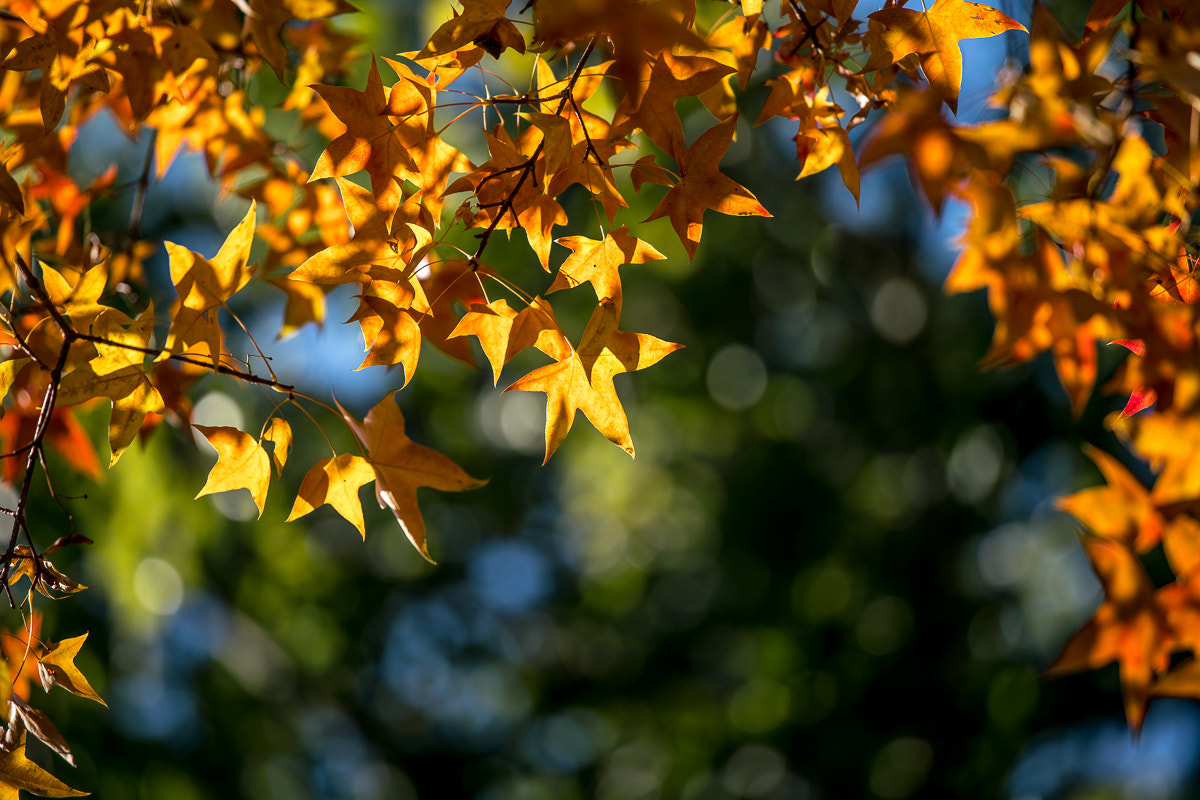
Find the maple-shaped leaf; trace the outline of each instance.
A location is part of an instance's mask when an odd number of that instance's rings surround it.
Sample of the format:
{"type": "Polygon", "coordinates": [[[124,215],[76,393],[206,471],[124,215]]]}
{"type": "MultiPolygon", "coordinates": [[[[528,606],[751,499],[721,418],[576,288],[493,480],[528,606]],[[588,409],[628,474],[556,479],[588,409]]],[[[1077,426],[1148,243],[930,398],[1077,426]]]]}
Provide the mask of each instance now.
{"type": "Polygon", "coordinates": [[[342,454],[331,458],[322,459],[312,466],[302,481],[297,497],[287,521],[292,521],[309,513],[319,506],[328,504],[353,525],[365,539],[365,527],[362,508],[358,493],[362,486],[377,479],[369,462],[361,457],[350,454],[342,454]]]}
{"type": "Polygon", "coordinates": [[[1071,514],[1096,536],[1121,541],[1140,552],[1146,552],[1155,546],[1161,538],[1165,522],[1146,489],[1122,464],[1110,455],[1094,447],[1086,446],[1085,452],[1097,466],[1107,482],[1106,486],[1085,489],[1058,501],[1057,507],[1071,514]]]}
{"type": "Polygon", "coordinates": [[[1058,657],[1045,673],[1048,677],[1101,667],[1115,660],[1119,662],[1121,683],[1128,723],[1135,732],[1140,729],[1151,694],[1151,685],[1156,674],[1166,670],[1169,660],[1169,645],[1172,635],[1162,608],[1156,601],[1154,586],[1137,556],[1127,545],[1117,541],[1092,537],[1082,537],[1084,548],[1103,587],[1105,598],[1089,622],[1072,636],[1058,657]]]}
{"type": "Polygon", "coordinates": [[[507,48],[513,48],[519,53],[525,53],[524,38],[514,24],[505,18],[510,0],[460,0],[464,10],[460,13],[455,12],[452,19],[442,24],[434,33],[427,44],[416,57],[418,60],[458,50],[466,45],[475,44],[496,58],[507,48]]]}
{"type": "Polygon", "coordinates": [[[244,218],[230,233],[214,258],[210,260],[173,242],[165,242],[169,254],[171,276],[179,297],[172,309],[173,316],[167,344],[159,360],[163,360],[172,354],[182,352],[197,344],[206,345],[214,368],[218,366],[221,352],[221,334],[217,319],[218,311],[230,298],[247,284],[254,274],[255,266],[247,264],[254,234],[256,204],[253,200],[244,218]]]}
{"type": "Polygon", "coordinates": [[[502,126],[498,126],[486,135],[491,159],[478,169],[449,186],[446,191],[450,194],[470,188],[476,192],[477,210],[468,223],[470,227],[494,227],[503,231],[518,227],[525,230],[527,241],[548,273],[553,226],[567,224],[568,216],[556,197],[545,191],[544,172],[547,161],[541,145],[540,130],[531,126],[514,141],[502,126]],[[532,175],[528,174],[530,162],[536,156],[532,175]]]}
{"type": "Polygon", "coordinates": [[[1150,496],[1160,506],[1195,501],[1200,495],[1200,460],[1193,455],[1200,450],[1200,423],[1194,417],[1181,415],[1174,411],[1137,418],[1132,438],[1134,452],[1149,461],[1151,468],[1159,472],[1150,496]]]}
{"type": "Polygon", "coordinates": [[[360,307],[346,322],[358,321],[364,337],[364,348],[367,354],[358,370],[373,366],[393,366],[400,363],[404,368],[403,389],[412,378],[418,365],[422,339],[420,325],[409,309],[398,306],[391,300],[373,295],[365,294],[360,296],[360,307]]]}
{"type": "Polygon", "coordinates": [[[704,212],[710,209],[723,214],[739,216],[771,216],[752,193],[719,171],[721,158],[730,146],[738,118],[734,116],[715,125],[703,134],[690,146],[675,154],[680,173],[680,180],[662,199],[647,221],[667,216],[690,257],[694,257],[701,237],[704,212]]]}
{"type": "Polygon", "coordinates": [[[546,451],[543,464],[548,461],[571,429],[577,411],[582,411],[591,423],[607,438],[633,456],[634,452],[626,414],[612,382],[615,375],[649,367],[683,345],[662,341],[651,335],[618,331],[615,304],[606,298],[595,309],[576,351],[564,359],[533,371],[504,390],[537,391],[547,394],[546,451]]]}
{"type": "Polygon", "coordinates": [[[866,42],[871,54],[863,72],[886,68],[913,53],[918,56],[922,70],[934,91],[956,112],[962,77],[962,56],[959,43],[962,39],[991,37],[1010,30],[1027,30],[1022,25],[1001,12],[986,5],[958,0],[938,0],[926,10],[897,7],[884,8],[869,15],[869,29],[866,42]]]}
{"type": "Polygon", "coordinates": [[[608,234],[603,240],[598,241],[582,236],[565,237],[556,241],[574,252],[564,261],[547,293],[574,287],[586,282],[591,283],[598,300],[609,298],[613,301],[618,319],[622,305],[623,294],[618,270],[620,266],[627,264],[638,264],[666,258],[663,254],[647,243],[630,234],[625,225],[608,234]]]}
{"type": "Polygon", "coordinates": [[[339,410],[347,424],[367,449],[369,462],[374,470],[376,481],[376,496],[380,506],[390,508],[409,540],[424,557],[432,562],[427,546],[425,524],[417,502],[417,488],[428,487],[443,491],[462,491],[482,486],[487,482],[473,478],[447,457],[432,449],[413,442],[405,433],[405,421],[393,393],[384,397],[360,423],[339,405],[339,410]]]}
{"type": "Polygon", "coordinates": [[[316,85],[312,87],[326,103],[335,116],[346,125],[346,132],[332,140],[321,155],[309,180],[346,175],[365,169],[369,174],[373,193],[384,212],[393,212],[403,199],[401,189],[394,177],[400,170],[416,170],[417,167],[386,113],[388,102],[376,63],[372,57],[366,88],[362,91],[340,86],[316,85]]]}
{"type": "Polygon", "coordinates": [[[23,729],[11,749],[0,749],[0,800],[18,800],[21,790],[40,796],[57,798],[85,796],[89,793],[75,790],[56,778],[50,773],[26,757],[26,735],[23,729]]]}
{"type": "Polygon", "coordinates": [[[93,700],[108,707],[73,662],[89,634],[86,634],[46,645],[43,654],[39,657],[38,666],[40,680],[44,690],[48,692],[54,686],[59,686],[76,695],[93,700]]]}
{"type": "Polygon", "coordinates": [[[699,95],[735,71],[732,67],[702,56],[673,56],[669,51],[665,51],[651,64],[646,65],[640,82],[641,91],[628,93],[614,115],[611,137],[626,136],[633,128],[639,128],[658,145],[668,152],[677,152],[684,144],[684,131],[674,105],[679,98],[699,95]]]}
{"type": "Polygon", "coordinates": [[[556,320],[552,308],[540,297],[536,297],[526,308],[518,312],[511,308],[505,300],[499,299],[487,304],[474,304],[459,322],[448,337],[476,336],[492,369],[496,385],[504,365],[517,353],[529,346],[534,346],[556,360],[568,359],[572,350],[556,320]]]}
{"type": "Polygon", "coordinates": [[[206,483],[195,497],[243,488],[249,490],[261,516],[269,486],[271,467],[270,456],[260,442],[250,435],[235,428],[226,426],[214,427],[196,425],[195,429],[201,432],[218,453],[218,460],[209,473],[206,483]]]}

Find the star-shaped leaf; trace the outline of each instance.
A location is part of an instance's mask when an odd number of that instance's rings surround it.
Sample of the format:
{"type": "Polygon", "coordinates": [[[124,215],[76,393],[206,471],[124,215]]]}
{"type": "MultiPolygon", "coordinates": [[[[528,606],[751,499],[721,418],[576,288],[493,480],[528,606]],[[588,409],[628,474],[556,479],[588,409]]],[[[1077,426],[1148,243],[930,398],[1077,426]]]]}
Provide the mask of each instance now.
{"type": "Polygon", "coordinates": [[[560,267],[555,280],[546,293],[577,286],[585,282],[591,283],[598,299],[611,298],[614,304],[616,314],[619,319],[622,302],[622,289],[618,271],[620,266],[627,264],[638,264],[666,257],[647,243],[630,234],[626,226],[621,226],[599,241],[582,236],[565,237],[556,241],[574,251],[560,267]]]}
{"type": "Polygon", "coordinates": [[[211,470],[205,485],[195,497],[243,488],[250,491],[261,516],[269,486],[271,465],[269,455],[260,442],[248,434],[232,427],[195,426],[218,452],[218,460],[211,470]]]}
{"type": "Polygon", "coordinates": [[[163,360],[171,354],[185,351],[199,343],[209,352],[214,368],[219,364],[221,335],[217,320],[217,311],[254,276],[255,266],[247,264],[254,235],[256,204],[252,201],[246,215],[229,235],[214,258],[210,260],[173,242],[165,242],[169,254],[171,276],[179,297],[173,308],[173,316],[167,345],[159,359],[163,360]]]}
{"type": "Polygon", "coordinates": [[[1146,552],[1158,543],[1162,535],[1165,522],[1144,486],[1117,460],[1101,450],[1089,446],[1084,450],[1101,471],[1108,485],[1083,490],[1058,501],[1057,507],[1073,515],[1094,534],[1103,538],[1118,540],[1135,548],[1136,552],[1146,552]]]}
{"type": "Polygon", "coordinates": [[[679,182],[664,196],[647,221],[667,216],[690,257],[694,256],[701,237],[704,212],[710,209],[723,214],[739,216],[771,216],[752,193],[720,172],[720,160],[731,144],[737,121],[736,115],[715,125],[703,134],[690,146],[677,153],[676,158],[681,175],[679,182]]]}
{"type": "Polygon", "coordinates": [[[1155,675],[1166,670],[1169,662],[1169,646],[1172,636],[1162,609],[1156,601],[1154,586],[1137,556],[1127,545],[1113,540],[1085,537],[1083,541],[1085,550],[1104,589],[1105,599],[1090,621],[1071,637],[1056,660],[1044,673],[1048,677],[1101,667],[1115,660],[1120,664],[1120,677],[1128,723],[1135,732],[1140,729],[1151,694],[1151,688],[1155,675]]]}
{"type": "Polygon", "coordinates": [[[426,529],[417,501],[417,488],[429,487],[443,491],[460,491],[480,487],[487,482],[473,478],[447,457],[427,447],[415,443],[406,435],[404,419],[393,393],[383,398],[360,423],[339,405],[343,418],[367,449],[369,461],[375,472],[377,498],[381,506],[390,509],[411,542],[424,557],[432,562],[426,543],[426,529]]]}
{"type": "Polygon", "coordinates": [[[480,46],[494,57],[498,57],[504,50],[511,47],[521,53],[525,52],[524,38],[514,24],[505,17],[510,0],[460,0],[463,7],[463,13],[455,12],[452,19],[442,24],[434,33],[424,48],[415,58],[421,59],[452,52],[471,44],[480,46]]]}
{"type": "Polygon", "coordinates": [[[517,353],[529,346],[534,346],[557,360],[568,358],[572,351],[550,307],[541,297],[537,297],[522,311],[518,312],[509,307],[505,300],[499,299],[486,305],[474,304],[451,333],[449,337],[476,336],[492,368],[495,385],[504,366],[517,353]]]}
{"type": "Polygon", "coordinates": [[[592,424],[611,441],[633,456],[634,451],[626,415],[612,381],[616,374],[646,368],[682,346],[649,335],[618,331],[615,304],[606,298],[596,308],[583,335],[579,348],[565,359],[537,369],[511,385],[505,390],[538,391],[547,394],[546,451],[544,463],[550,458],[569,432],[577,411],[581,410],[592,424]]]}
{"type": "Polygon", "coordinates": [[[79,670],[74,661],[87,638],[88,634],[83,635],[47,645],[38,662],[39,676],[44,690],[48,691],[54,686],[60,686],[73,694],[93,700],[108,707],[79,670]]]}
{"type": "Polygon", "coordinates": [[[362,457],[349,454],[342,454],[335,457],[323,459],[312,466],[302,481],[296,500],[287,521],[292,521],[309,513],[321,505],[329,504],[365,537],[365,526],[362,508],[358,493],[362,486],[375,480],[375,473],[370,464],[362,457]]]}
{"type": "Polygon", "coordinates": [[[316,85],[312,87],[322,98],[336,117],[346,125],[347,131],[332,141],[321,155],[309,180],[346,175],[365,169],[369,174],[373,193],[384,212],[393,212],[403,199],[400,187],[393,177],[401,170],[417,170],[416,165],[387,114],[387,99],[376,63],[372,58],[366,88],[362,91],[338,86],[316,85]]]}

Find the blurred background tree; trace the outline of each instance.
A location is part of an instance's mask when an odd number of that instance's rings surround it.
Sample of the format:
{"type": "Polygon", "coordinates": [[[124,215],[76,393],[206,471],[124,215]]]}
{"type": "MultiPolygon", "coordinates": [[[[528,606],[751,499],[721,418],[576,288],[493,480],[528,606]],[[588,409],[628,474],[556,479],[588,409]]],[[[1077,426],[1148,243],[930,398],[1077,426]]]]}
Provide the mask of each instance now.
{"type": "MultiPolygon", "coordinates": [[[[751,129],[746,112],[725,165],[774,213],[773,220],[715,218],[700,253],[627,269],[626,325],[687,346],[621,389],[639,448],[634,463],[589,428],[569,437],[552,464],[541,468],[544,410],[540,395],[499,393],[487,378],[426,349],[420,377],[400,396],[411,432],[491,482],[469,495],[424,498],[436,568],[420,559],[387,513],[369,515],[367,541],[327,508],[291,526],[277,491],[260,522],[244,491],[191,501],[211,459],[172,429],[129,451],[106,483],[58,487],[90,496],[75,528],[97,542],[59,564],[96,589],[46,610],[57,630],[90,629],[84,669],[110,703],[110,711],[50,695],[46,708],[71,737],[80,761],[77,781],[106,800],[477,798],[485,800],[989,797],[1186,797],[1195,794],[1200,718],[1191,704],[1156,703],[1138,748],[1132,747],[1115,701],[1116,671],[1044,684],[1037,676],[1100,596],[1070,521],[1052,509],[1052,498],[1095,480],[1079,444],[1106,441],[1099,419],[1113,406],[1099,399],[1075,422],[1049,362],[981,374],[991,326],[983,296],[942,297],[957,212],[936,223],[895,167],[870,176],[860,213],[835,178],[793,181],[791,132],[771,124],[751,129]]],[[[244,209],[222,206],[197,157],[183,157],[149,193],[143,231],[210,253],[244,209]]],[[[278,343],[276,372],[322,392],[330,383],[358,415],[388,386],[388,375],[350,372],[360,356],[357,333],[334,325],[278,343]]],[[[442,20],[444,5],[373,1],[350,24],[381,54],[412,48],[442,20]]],[[[146,149],[98,118],[71,166],[82,186],[114,160],[136,175],[146,149]]],[[[267,412],[261,397],[227,380],[205,379],[195,422],[234,425],[267,412]]],[[[277,329],[281,308],[266,294],[247,297],[241,311],[264,331],[277,329]]],[[[282,96],[274,75],[257,75],[251,96],[268,107],[282,96]]],[[[987,86],[964,87],[964,103],[982,114],[987,86]]],[[[1023,57],[979,43],[966,58],[1023,57]]],[[[495,242],[488,260],[520,259],[519,248],[495,242]]],[[[353,313],[350,292],[334,296],[332,317],[353,313]]],[[[1068,24],[1082,22],[1080,3],[1055,5],[1068,24]]],[[[591,213],[582,194],[567,207],[573,219],[591,213]]],[[[744,99],[750,113],[764,100],[761,89],[744,99]]],[[[643,220],[654,208],[645,201],[628,215],[643,220]]],[[[1030,9],[998,6],[1025,23],[1030,9]]],[[[577,333],[589,308],[563,324],[577,333]]],[[[97,412],[92,431],[101,439],[106,418],[97,412]]],[[[56,513],[43,493],[36,513],[56,513]]]]}

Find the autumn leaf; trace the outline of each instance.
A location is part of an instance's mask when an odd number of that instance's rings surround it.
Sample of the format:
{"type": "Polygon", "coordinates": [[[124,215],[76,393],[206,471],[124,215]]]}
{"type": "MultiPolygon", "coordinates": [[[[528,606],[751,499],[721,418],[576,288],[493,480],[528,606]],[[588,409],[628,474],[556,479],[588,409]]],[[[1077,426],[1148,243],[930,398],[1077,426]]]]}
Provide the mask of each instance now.
{"type": "Polygon", "coordinates": [[[76,666],[74,660],[89,635],[85,633],[81,636],[46,645],[43,654],[39,657],[38,666],[40,679],[44,690],[48,692],[54,686],[59,686],[76,695],[90,699],[108,707],[76,666]]]}
{"type": "Polygon", "coordinates": [[[518,313],[502,298],[485,305],[477,303],[463,316],[449,337],[476,336],[493,371],[494,384],[498,383],[502,369],[514,355],[531,345],[557,360],[567,358],[572,351],[554,316],[552,308],[539,296],[518,313]]]}
{"type": "Polygon", "coordinates": [[[1118,540],[1134,548],[1138,552],[1147,552],[1159,542],[1165,523],[1146,488],[1117,460],[1099,449],[1089,446],[1084,451],[1096,464],[1107,482],[1106,486],[1086,489],[1059,500],[1057,504],[1058,508],[1073,515],[1092,533],[1103,538],[1118,540]]]}
{"type": "Polygon", "coordinates": [[[665,217],[669,218],[689,257],[694,257],[701,236],[704,211],[711,209],[720,213],[738,216],[770,216],[751,192],[719,172],[719,162],[731,143],[737,120],[736,116],[715,125],[703,134],[690,146],[677,153],[676,158],[680,172],[680,179],[662,199],[647,221],[665,217]]]}
{"type": "Polygon", "coordinates": [[[392,177],[401,169],[414,170],[418,167],[409,155],[405,143],[397,136],[400,132],[385,113],[388,103],[376,63],[373,57],[364,91],[339,86],[317,85],[312,87],[328,105],[333,114],[346,125],[346,131],[329,143],[313,169],[310,180],[349,175],[365,169],[370,177],[372,192],[384,212],[395,211],[402,199],[400,187],[392,177]]]}
{"type": "Polygon", "coordinates": [[[537,369],[509,386],[505,391],[537,391],[547,394],[546,450],[543,464],[548,461],[569,432],[577,411],[582,411],[591,423],[607,438],[633,456],[634,451],[626,415],[612,381],[614,375],[649,367],[682,346],[645,334],[618,331],[615,304],[606,298],[594,310],[578,349],[565,359],[537,369]]]}
{"type": "Polygon", "coordinates": [[[158,360],[163,360],[172,354],[186,351],[197,343],[205,344],[214,368],[219,365],[222,338],[216,313],[229,299],[249,282],[255,271],[255,266],[247,264],[254,233],[256,204],[252,201],[243,219],[230,233],[214,258],[210,260],[173,242],[165,242],[170,258],[171,277],[179,296],[172,310],[172,321],[167,344],[158,360]]]}
{"type": "Polygon", "coordinates": [[[52,750],[71,765],[75,766],[74,755],[65,739],[46,713],[32,707],[19,696],[15,695],[11,699],[9,721],[10,731],[20,726],[43,742],[52,750]]]}
{"type": "Polygon", "coordinates": [[[353,235],[348,242],[335,244],[312,255],[288,275],[289,280],[331,285],[364,282],[371,276],[383,277],[388,269],[397,278],[407,269],[406,254],[411,254],[416,239],[406,227],[400,226],[394,233],[390,229],[391,215],[385,213],[373,195],[350,181],[337,178],[346,211],[353,228],[353,235]]]}
{"type": "Polygon", "coordinates": [[[408,438],[403,417],[393,393],[383,398],[360,423],[339,405],[339,410],[347,424],[367,449],[369,462],[375,473],[377,498],[381,507],[389,508],[416,549],[428,560],[432,562],[426,543],[425,524],[417,502],[417,488],[428,487],[443,491],[460,491],[480,487],[487,482],[473,478],[447,457],[408,438]]]}
{"type": "Polygon", "coordinates": [[[1101,667],[1115,660],[1119,662],[1121,682],[1128,724],[1135,732],[1140,729],[1151,694],[1151,686],[1156,674],[1166,671],[1170,653],[1165,645],[1172,639],[1165,616],[1155,599],[1154,586],[1137,556],[1127,545],[1113,540],[1083,537],[1084,548],[1104,589],[1105,599],[1090,621],[1071,637],[1056,660],[1044,673],[1048,677],[1101,667]]]}
{"type": "Polygon", "coordinates": [[[261,517],[269,485],[271,465],[270,456],[260,442],[250,435],[232,427],[213,427],[196,425],[195,427],[218,452],[218,460],[210,471],[207,481],[195,497],[243,488],[249,490],[261,517]]]}
{"type": "Polygon", "coordinates": [[[297,497],[287,521],[292,521],[309,513],[319,506],[328,504],[353,525],[365,539],[365,526],[361,503],[357,494],[360,488],[376,479],[375,472],[367,460],[351,454],[343,454],[335,457],[323,459],[312,466],[302,481],[297,497]]]}
{"type": "Polygon", "coordinates": [[[251,0],[250,6],[253,13],[248,15],[247,25],[264,59],[269,63],[281,80],[283,80],[287,63],[287,52],[280,38],[285,25],[297,21],[310,21],[355,11],[355,7],[344,0],[251,0]]]}
{"type": "Polygon", "coordinates": [[[506,18],[509,0],[460,0],[464,11],[454,13],[454,17],[440,26],[431,37],[428,43],[416,57],[420,59],[455,51],[466,45],[475,44],[481,47],[494,57],[498,57],[505,49],[513,48],[519,53],[525,53],[524,38],[514,24],[506,18]]]}
{"type": "Polygon", "coordinates": [[[293,436],[292,429],[289,423],[280,417],[272,417],[262,437],[264,441],[272,442],[273,446],[271,459],[276,468],[277,473],[281,476],[293,443],[293,436]]]}
{"type": "Polygon", "coordinates": [[[136,320],[131,320],[117,309],[101,306],[91,325],[91,334],[104,340],[96,343],[97,356],[66,374],[61,382],[57,402],[62,405],[74,405],[94,398],[105,397],[112,401],[109,429],[110,467],[114,466],[139,432],[147,415],[162,413],[165,409],[164,399],[146,374],[143,365],[153,332],[154,312],[151,304],[136,320]]]}
{"type": "Polygon", "coordinates": [[[912,54],[917,55],[926,78],[933,89],[956,114],[962,78],[962,57],[959,46],[962,39],[991,37],[1010,30],[1026,30],[1024,26],[997,10],[986,5],[958,0],[938,0],[927,10],[919,11],[910,8],[896,7],[886,8],[868,15],[870,23],[866,43],[871,55],[863,68],[864,72],[885,68],[912,54]]]}
{"type": "Polygon", "coordinates": [[[404,367],[404,379],[402,387],[407,386],[415,373],[419,360],[422,339],[419,324],[409,309],[400,307],[388,299],[365,294],[360,296],[359,309],[347,320],[359,322],[363,333],[366,356],[357,369],[361,370],[371,366],[393,366],[399,364],[404,367]]]}
{"type": "Polygon", "coordinates": [[[16,744],[9,749],[0,749],[0,800],[19,800],[19,791],[24,791],[41,796],[59,798],[85,796],[89,793],[73,789],[33,762],[26,757],[26,736],[23,730],[18,737],[16,744]]]}
{"type": "Polygon", "coordinates": [[[676,101],[682,97],[695,96],[717,84],[722,78],[735,72],[734,68],[702,56],[674,56],[665,50],[652,64],[646,67],[640,83],[641,92],[628,94],[614,116],[611,137],[624,136],[634,128],[639,128],[657,144],[668,152],[677,152],[683,147],[684,137],[683,127],[675,108],[676,101]]]}
{"type": "Polygon", "coordinates": [[[564,261],[547,293],[577,286],[583,283],[591,283],[599,301],[609,297],[613,301],[616,315],[620,316],[623,295],[618,271],[620,266],[664,259],[664,255],[647,243],[632,235],[625,225],[608,234],[603,240],[598,241],[582,236],[565,237],[556,241],[572,250],[572,254],[564,261]]]}

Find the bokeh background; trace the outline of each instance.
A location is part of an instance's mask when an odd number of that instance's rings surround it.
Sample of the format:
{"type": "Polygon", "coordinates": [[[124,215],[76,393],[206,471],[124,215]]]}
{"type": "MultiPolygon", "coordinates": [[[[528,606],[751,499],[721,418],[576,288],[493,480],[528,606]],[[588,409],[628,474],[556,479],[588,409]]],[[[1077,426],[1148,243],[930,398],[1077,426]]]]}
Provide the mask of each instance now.
{"type": "MultiPolygon", "coordinates": [[[[632,461],[581,420],[551,463],[542,468],[544,397],[510,392],[426,346],[415,381],[400,396],[412,437],[445,452],[489,485],[466,495],[421,494],[437,567],[425,563],[368,495],[366,541],[329,509],[283,525],[302,471],[295,466],[271,492],[261,521],[244,491],[193,500],[214,457],[188,433],[164,428],[96,485],[55,478],[75,514],[74,527],[96,544],[60,552],[56,564],[94,589],[44,609],[56,637],[92,632],[79,662],[110,708],[55,692],[41,703],[74,745],[79,767],[54,771],[105,800],[406,800],[410,798],[687,800],[950,797],[1158,799],[1196,797],[1200,717],[1194,704],[1157,702],[1136,746],[1122,721],[1115,669],[1047,682],[1038,675],[1100,598],[1071,520],[1054,510],[1053,498],[1098,480],[1079,448],[1085,440],[1119,451],[1099,422],[1117,401],[1100,397],[1076,421],[1048,362],[981,373],[992,328],[984,297],[940,293],[964,216],[954,207],[936,221],[896,163],[867,177],[860,211],[833,174],[798,182],[787,123],[750,127],[766,91],[747,94],[737,139],[724,165],[774,213],[770,220],[706,217],[705,242],[690,265],[663,220],[641,229],[670,259],[626,268],[624,327],[687,345],[654,368],[618,381],[639,455],[632,461]]],[[[400,379],[377,367],[355,374],[363,349],[349,292],[333,295],[330,324],[274,343],[282,310],[266,291],[239,307],[282,378],[337,397],[360,416],[400,379]]],[[[218,195],[198,158],[182,157],[150,192],[142,229],[211,254],[245,208],[218,195]]],[[[364,17],[345,21],[383,55],[417,47],[446,13],[440,4],[361,0],[364,17]]],[[[98,118],[75,148],[72,169],[84,184],[112,163],[136,177],[146,148],[98,118]]],[[[218,377],[198,386],[196,422],[257,427],[271,408],[270,399],[218,377]]],[[[1023,40],[968,43],[963,117],[985,114],[989,80],[1005,58],[1021,60],[1023,40]]],[[[487,259],[538,292],[550,285],[518,237],[490,245],[487,259]]],[[[298,466],[324,455],[320,434],[296,421],[298,466]]],[[[598,234],[588,196],[569,197],[574,233],[598,234]]],[[[577,337],[589,312],[587,288],[559,314],[577,337]]],[[[640,225],[660,196],[651,186],[617,222],[640,225]]],[[[257,77],[252,96],[269,107],[282,96],[271,75],[257,77]]],[[[34,516],[46,528],[68,524],[44,493],[34,516]]],[[[172,300],[162,253],[152,290],[159,308],[172,300]]],[[[691,136],[712,122],[702,108],[679,104],[691,136]]],[[[1051,4],[1078,31],[1081,3],[1051,4]]],[[[1028,4],[996,4],[1028,23],[1028,4]]],[[[297,134],[296,143],[314,158],[321,145],[297,134]]],[[[101,443],[106,411],[87,420],[101,443]]],[[[465,136],[458,144],[478,158],[480,144],[465,136]]],[[[117,197],[111,218],[129,218],[117,197]]],[[[272,125],[295,124],[273,109],[272,125]]]]}

